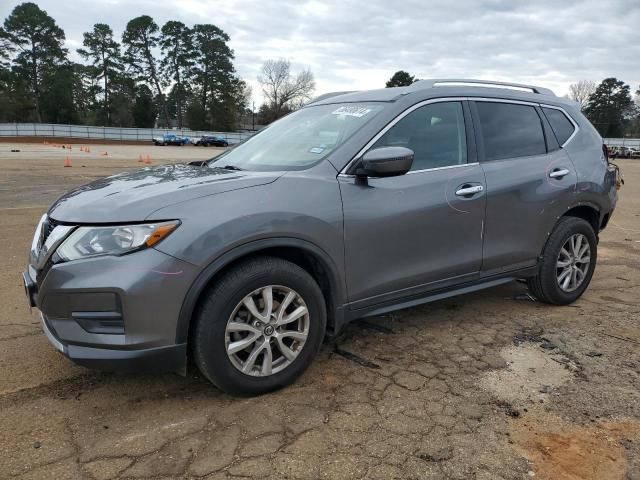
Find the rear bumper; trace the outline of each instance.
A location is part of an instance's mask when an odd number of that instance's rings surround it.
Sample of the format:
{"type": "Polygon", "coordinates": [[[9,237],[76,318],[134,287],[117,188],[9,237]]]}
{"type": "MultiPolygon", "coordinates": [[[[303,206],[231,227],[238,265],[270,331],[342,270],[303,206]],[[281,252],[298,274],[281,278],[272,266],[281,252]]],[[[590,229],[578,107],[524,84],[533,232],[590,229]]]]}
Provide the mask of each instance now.
{"type": "Polygon", "coordinates": [[[131,350],[89,347],[63,343],[56,335],[45,316],[41,312],[41,325],[46,336],[55,349],[67,357],[75,363],[88,368],[111,371],[139,372],[162,371],[175,371],[182,372],[186,369],[187,348],[186,344],[180,344],[151,348],[131,350]]]}

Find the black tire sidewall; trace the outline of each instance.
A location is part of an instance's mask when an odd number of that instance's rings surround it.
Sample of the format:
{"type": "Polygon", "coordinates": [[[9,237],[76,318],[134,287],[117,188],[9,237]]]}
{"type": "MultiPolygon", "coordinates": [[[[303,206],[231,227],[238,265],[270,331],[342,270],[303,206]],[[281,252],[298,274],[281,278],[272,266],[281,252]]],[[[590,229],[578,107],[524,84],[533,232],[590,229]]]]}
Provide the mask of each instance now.
{"type": "Polygon", "coordinates": [[[545,248],[540,268],[541,285],[545,295],[551,303],[562,305],[570,304],[579,298],[588,287],[595,270],[597,259],[597,238],[591,225],[583,219],[574,217],[565,217],[558,225],[552,234],[545,248]],[[583,234],[589,243],[590,251],[590,262],[585,279],[577,289],[571,292],[566,292],[559,287],[557,280],[557,259],[561,248],[570,237],[578,233],[583,234]]]}
{"type": "Polygon", "coordinates": [[[265,259],[263,269],[258,260],[239,269],[240,274],[233,272],[215,287],[208,292],[208,297],[198,312],[194,351],[198,365],[205,376],[213,383],[226,392],[238,395],[255,395],[268,392],[290,384],[302,374],[316,355],[322,343],[326,327],[326,309],[321,290],[311,276],[305,271],[294,264],[278,259],[265,259]],[[227,321],[240,301],[248,294],[267,285],[281,285],[292,289],[302,296],[309,310],[310,322],[309,334],[302,351],[292,363],[282,371],[267,377],[256,377],[243,374],[231,362],[227,355],[225,347],[225,333],[227,321]]]}

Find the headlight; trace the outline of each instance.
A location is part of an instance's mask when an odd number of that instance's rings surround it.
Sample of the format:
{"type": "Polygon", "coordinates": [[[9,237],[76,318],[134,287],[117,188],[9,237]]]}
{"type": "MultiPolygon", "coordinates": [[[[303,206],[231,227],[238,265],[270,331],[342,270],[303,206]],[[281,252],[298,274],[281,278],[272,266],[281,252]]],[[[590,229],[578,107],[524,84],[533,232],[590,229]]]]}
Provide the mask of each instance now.
{"type": "Polygon", "coordinates": [[[78,227],[58,248],[54,256],[53,261],[69,261],[87,257],[102,255],[121,255],[133,251],[155,245],[168,235],[180,225],[178,221],[157,223],[100,227],[78,227]]]}

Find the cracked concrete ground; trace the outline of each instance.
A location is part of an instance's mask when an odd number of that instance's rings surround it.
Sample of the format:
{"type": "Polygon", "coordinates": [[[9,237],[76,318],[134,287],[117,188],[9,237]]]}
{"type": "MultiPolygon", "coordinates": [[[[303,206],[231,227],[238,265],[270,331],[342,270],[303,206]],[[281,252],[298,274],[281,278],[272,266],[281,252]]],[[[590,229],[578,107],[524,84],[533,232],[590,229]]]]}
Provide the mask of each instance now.
{"type": "MultiPolygon", "coordinates": [[[[569,307],[552,307],[528,300],[525,286],[517,283],[353,323],[339,339],[326,343],[314,364],[294,386],[259,398],[237,399],[222,394],[198,376],[106,374],[79,368],[54,351],[41,332],[36,317],[25,306],[20,278],[36,220],[58,193],[95,177],[134,166],[142,147],[113,147],[109,159],[93,155],[74,157],[73,169],[62,168],[61,151],[41,145],[22,145],[22,153],[9,153],[9,145],[0,143],[0,215],[3,227],[0,236],[5,268],[0,275],[0,477],[30,479],[188,478],[465,479],[640,479],[640,161],[620,162],[628,185],[620,192],[620,203],[608,229],[601,236],[598,264],[592,285],[581,300],[569,307]]],[[[148,147],[153,158],[205,158],[212,150],[148,147]]]]}

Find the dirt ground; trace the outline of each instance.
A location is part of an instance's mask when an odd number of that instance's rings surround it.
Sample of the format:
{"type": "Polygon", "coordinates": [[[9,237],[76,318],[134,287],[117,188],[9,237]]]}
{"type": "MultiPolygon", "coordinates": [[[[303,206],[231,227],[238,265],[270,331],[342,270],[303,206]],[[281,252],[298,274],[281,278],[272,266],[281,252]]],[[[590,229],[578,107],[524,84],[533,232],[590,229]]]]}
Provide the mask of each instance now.
{"type": "Polygon", "coordinates": [[[152,163],[207,158],[219,150],[189,147],[91,145],[91,154],[39,144],[0,144],[0,244],[5,266],[0,275],[0,478],[47,479],[169,478],[450,479],[640,479],[640,165],[640,160],[620,161],[627,182],[609,228],[601,234],[597,273],[583,299],[568,307],[552,307],[532,301],[520,282],[355,323],[340,338],[326,343],[314,365],[294,386],[259,398],[241,399],[225,396],[192,371],[186,378],[175,375],[131,375],[95,372],[75,366],[49,346],[35,314],[27,309],[20,279],[37,219],[55,198],[69,188],[110,173],[140,166],[137,156],[150,154],[152,163]],[[72,160],[72,168],[62,167],[66,155],[72,160]]]}

